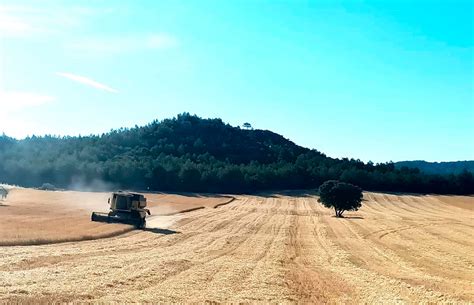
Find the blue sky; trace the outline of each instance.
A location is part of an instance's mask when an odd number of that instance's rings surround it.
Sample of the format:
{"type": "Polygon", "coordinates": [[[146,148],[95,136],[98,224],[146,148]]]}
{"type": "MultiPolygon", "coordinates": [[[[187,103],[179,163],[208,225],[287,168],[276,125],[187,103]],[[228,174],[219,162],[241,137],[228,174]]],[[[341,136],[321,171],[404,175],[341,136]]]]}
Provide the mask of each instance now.
{"type": "Polygon", "coordinates": [[[474,159],[474,114],[473,1],[138,1],[0,1],[0,132],[20,138],[33,134],[75,135],[105,132],[113,128],[143,125],[155,119],[168,118],[185,111],[205,117],[219,117],[235,126],[249,121],[254,127],[275,131],[301,145],[319,150],[332,157],[349,157],[378,162],[420,159],[439,161],[474,159]]]}

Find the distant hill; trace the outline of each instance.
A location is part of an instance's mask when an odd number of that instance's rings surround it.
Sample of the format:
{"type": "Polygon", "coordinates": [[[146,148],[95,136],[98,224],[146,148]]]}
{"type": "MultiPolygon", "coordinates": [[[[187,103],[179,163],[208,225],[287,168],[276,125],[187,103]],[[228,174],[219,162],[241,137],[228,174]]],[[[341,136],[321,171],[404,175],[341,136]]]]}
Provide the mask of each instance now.
{"type": "Polygon", "coordinates": [[[443,162],[430,162],[418,160],[416,161],[403,161],[395,163],[395,167],[399,169],[403,167],[413,168],[417,168],[424,173],[445,175],[452,174],[459,174],[466,170],[474,174],[474,161],[465,161],[443,162]]]}
{"type": "Polygon", "coordinates": [[[316,188],[326,180],[337,179],[359,185],[365,190],[406,192],[474,194],[474,176],[468,172],[454,176],[429,175],[406,167],[397,169],[393,163],[365,164],[359,160],[331,158],[318,151],[299,146],[280,135],[267,130],[242,129],[225,123],[219,119],[204,119],[184,112],[175,118],[152,122],[146,126],[115,130],[99,135],[71,137],[35,136],[21,140],[17,140],[4,135],[0,137],[0,182],[25,186],[39,187],[47,182],[59,188],[100,189],[130,189],[164,191],[225,192],[239,193],[264,190],[303,189],[316,188]]]}

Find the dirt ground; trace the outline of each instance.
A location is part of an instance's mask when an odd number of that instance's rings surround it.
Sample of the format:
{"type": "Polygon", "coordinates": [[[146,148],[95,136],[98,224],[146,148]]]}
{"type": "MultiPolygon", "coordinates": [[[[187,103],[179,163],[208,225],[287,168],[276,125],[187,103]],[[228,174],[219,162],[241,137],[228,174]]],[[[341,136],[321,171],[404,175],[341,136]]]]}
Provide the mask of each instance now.
{"type": "MultiPolygon", "coordinates": [[[[144,231],[135,230],[110,238],[35,246],[0,246],[0,301],[27,303],[76,302],[256,302],[367,303],[474,303],[474,217],[473,213],[474,197],[452,196],[392,195],[366,192],[364,205],[358,212],[349,212],[344,219],[333,218],[331,210],[322,207],[314,196],[295,195],[238,196],[233,202],[216,208],[209,207],[187,213],[168,216],[156,216],[150,221],[153,227],[144,231]]],[[[17,217],[33,225],[32,220],[25,214],[17,217]]],[[[36,198],[26,196],[24,200],[33,204],[36,198]]],[[[8,198],[15,201],[15,192],[8,198]]],[[[66,197],[82,196],[68,193],[66,197]]],[[[83,227],[77,225],[76,230],[81,231],[83,227]]]]}

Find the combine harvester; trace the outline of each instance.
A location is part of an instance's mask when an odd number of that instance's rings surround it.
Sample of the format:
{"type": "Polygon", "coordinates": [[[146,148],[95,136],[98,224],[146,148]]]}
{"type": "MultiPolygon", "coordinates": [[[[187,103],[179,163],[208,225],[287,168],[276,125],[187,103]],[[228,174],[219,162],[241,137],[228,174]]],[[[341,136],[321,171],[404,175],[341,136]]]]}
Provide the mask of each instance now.
{"type": "Polygon", "coordinates": [[[112,223],[121,223],[133,225],[137,228],[146,228],[146,214],[151,215],[150,211],[146,207],[147,204],[146,199],[143,195],[135,193],[125,192],[120,191],[112,193],[112,194],[108,201],[110,205],[110,213],[105,213],[93,212],[91,216],[92,221],[112,223]]]}

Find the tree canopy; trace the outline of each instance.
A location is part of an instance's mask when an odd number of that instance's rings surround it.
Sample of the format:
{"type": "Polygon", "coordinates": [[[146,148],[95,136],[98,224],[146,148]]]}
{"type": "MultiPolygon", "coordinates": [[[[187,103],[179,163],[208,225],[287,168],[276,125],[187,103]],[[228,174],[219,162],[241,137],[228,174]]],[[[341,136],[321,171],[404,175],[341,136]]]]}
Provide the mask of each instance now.
{"type": "Polygon", "coordinates": [[[99,135],[79,136],[75,137],[35,136],[20,140],[0,135],[0,182],[36,188],[48,182],[59,188],[76,188],[81,186],[89,189],[120,188],[141,190],[207,192],[225,192],[238,193],[264,190],[303,189],[317,188],[326,180],[338,180],[359,185],[366,190],[431,193],[474,194],[474,179],[472,173],[466,172],[456,175],[432,175],[423,173],[418,170],[405,167],[398,169],[391,163],[365,163],[359,160],[331,158],[316,150],[299,146],[280,135],[267,130],[250,129],[246,130],[226,124],[221,119],[204,119],[184,112],[175,118],[156,121],[141,127],[123,128],[99,135]]]}
{"type": "Polygon", "coordinates": [[[334,208],[336,217],[342,217],[343,211],[351,210],[356,211],[361,207],[361,203],[363,196],[362,189],[357,186],[353,185],[349,183],[340,182],[336,180],[330,180],[323,183],[319,188],[319,195],[320,197],[318,201],[322,203],[325,207],[330,208],[334,208]]]}

